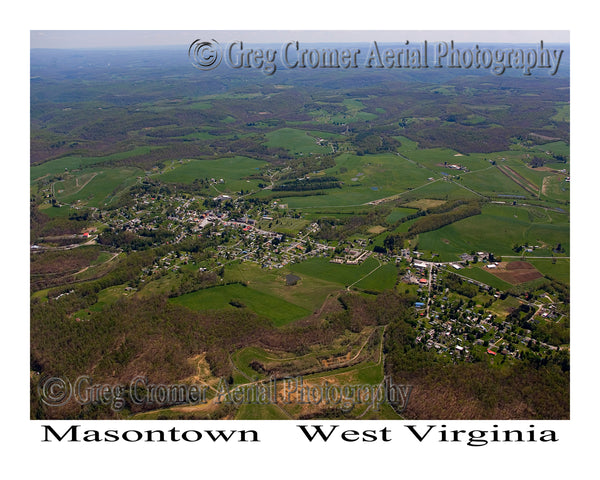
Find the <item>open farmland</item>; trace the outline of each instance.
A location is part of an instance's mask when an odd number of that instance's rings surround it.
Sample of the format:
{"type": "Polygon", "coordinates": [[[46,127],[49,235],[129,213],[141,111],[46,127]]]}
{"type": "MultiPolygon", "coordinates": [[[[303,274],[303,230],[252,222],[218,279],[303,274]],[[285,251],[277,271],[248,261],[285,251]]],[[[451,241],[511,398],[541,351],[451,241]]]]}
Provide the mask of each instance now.
{"type": "Polygon", "coordinates": [[[310,311],[281,299],[239,284],[233,284],[224,286],[218,286],[177,297],[173,302],[187,307],[193,310],[217,310],[225,308],[232,310],[239,308],[248,308],[258,314],[271,319],[275,325],[283,325],[307,315],[310,311]]]}
{"type": "Polygon", "coordinates": [[[301,130],[289,128],[276,130],[267,134],[267,145],[271,147],[287,149],[291,153],[295,155],[308,155],[331,152],[331,148],[321,144],[318,140],[322,137],[317,137],[318,132],[308,132],[301,130]]]}
{"type": "Polygon", "coordinates": [[[568,419],[570,378],[570,81],[568,73],[524,77],[514,69],[502,76],[456,69],[300,69],[293,73],[280,68],[274,76],[249,68],[223,68],[199,72],[174,49],[31,51],[30,291],[31,419],[208,419],[379,420],[568,419]],[[72,379],[92,375],[98,384],[127,384],[138,374],[158,385],[209,385],[208,402],[200,404],[175,399],[163,404],[136,403],[126,394],[122,410],[102,404],[50,406],[34,379],[59,376],[72,379]],[[279,383],[275,403],[216,402],[218,384],[238,394],[287,378],[302,378],[308,387],[350,389],[356,384],[375,389],[414,385],[414,399],[407,405],[368,405],[359,394],[350,406],[300,403],[295,395],[286,403],[279,383]]]}
{"type": "Polygon", "coordinates": [[[538,209],[532,209],[530,213],[526,209],[509,206],[488,205],[482,209],[482,214],[462,220],[433,232],[429,232],[419,235],[419,247],[425,250],[439,252],[442,260],[448,261],[455,260],[459,254],[476,250],[492,251],[498,256],[515,254],[512,250],[515,245],[522,245],[526,243],[543,247],[539,251],[543,256],[550,255],[553,248],[560,243],[568,254],[569,242],[567,215],[553,212],[548,213],[538,209]],[[552,223],[543,222],[542,217],[552,218],[552,223]],[[536,214],[541,215],[540,219],[536,221],[536,214]]]}
{"type": "Polygon", "coordinates": [[[223,179],[224,183],[217,183],[212,191],[217,195],[220,190],[230,192],[242,189],[256,188],[257,182],[253,180],[248,181],[243,178],[256,173],[260,168],[265,166],[264,162],[249,158],[243,157],[233,157],[213,160],[189,160],[180,165],[175,164],[159,177],[164,182],[191,183],[197,179],[209,179],[213,178],[217,181],[223,179]]]}
{"type": "Polygon", "coordinates": [[[61,203],[74,204],[83,203],[88,206],[96,207],[100,207],[108,204],[121,195],[132,185],[136,182],[142,171],[136,168],[114,168],[92,171],[87,171],[83,174],[74,176],[67,181],[61,182],[57,182],[54,186],[56,193],[56,197],[61,203]]]}
{"type": "Polygon", "coordinates": [[[502,262],[498,264],[497,268],[489,269],[491,273],[506,282],[515,285],[535,280],[543,276],[534,266],[527,262],[517,261],[513,261],[511,262],[502,262]]]}

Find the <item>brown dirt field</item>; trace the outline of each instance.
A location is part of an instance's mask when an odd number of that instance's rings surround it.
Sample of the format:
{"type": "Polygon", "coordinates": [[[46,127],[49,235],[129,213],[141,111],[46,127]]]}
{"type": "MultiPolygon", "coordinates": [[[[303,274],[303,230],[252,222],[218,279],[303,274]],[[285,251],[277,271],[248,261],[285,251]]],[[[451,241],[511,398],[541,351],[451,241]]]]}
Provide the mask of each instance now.
{"type": "Polygon", "coordinates": [[[535,168],[529,165],[526,167],[534,171],[541,171],[555,173],[559,173],[559,171],[553,168],[545,166],[539,167],[535,167],[535,168]]]}
{"type": "Polygon", "coordinates": [[[378,226],[374,226],[368,229],[368,232],[374,234],[379,234],[387,230],[386,227],[381,226],[377,225],[378,226]]]}
{"type": "Polygon", "coordinates": [[[419,200],[415,200],[402,205],[411,208],[423,209],[432,208],[445,204],[446,202],[445,200],[427,199],[421,199],[419,200]]]}
{"type": "Polygon", "coordinates": [[[534,280],[544,276],[532,265],[526,262],[520,261],[515,261],[513,262],[503,262],[499,264],[497,269],[487,269],[488,272],[496,276],[502,280],[511,284],[516,285],[534,280]]]}
{"type": "Polygon", "coordinates": [[[539,134],[532,132],[528,135],[533,136],[534,136],[541,139],[550,141],[559,140],[561,139],[558,137],[552,137],[539,134]]]}

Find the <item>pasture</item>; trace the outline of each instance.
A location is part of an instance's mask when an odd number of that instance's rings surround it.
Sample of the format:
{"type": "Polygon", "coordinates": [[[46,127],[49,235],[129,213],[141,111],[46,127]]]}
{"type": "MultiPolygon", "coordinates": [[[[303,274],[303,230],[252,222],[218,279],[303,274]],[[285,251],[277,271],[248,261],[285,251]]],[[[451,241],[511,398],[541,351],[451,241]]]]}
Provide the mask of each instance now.
{"type": "Polygon", "coordinates": [[[275,326],[281,326],[311,314],[309,310],[286,301],[273,295],[268,294],[240,284],[231,284],[227,285],[212,287],[187,294],[171,299],[173,303],[184,306],[191,309],[200,311],[242,308],[247,308],[259,315],[269,318],[275,326]],[[239,305],[237,307],[231,304],[239,305]]]}
{"type": "Polygon", "coordinates": [[[133,167],[119,167],[115,168],[108,168],[89,170],[85,170],[74,174],[64,181],[57,182],[54,186],[55,195],[58,201],[62,203],[74,204],[79,203],[98,208],[107,205],[137,181],[137,177],[144,173],[140,169],[133,167]]]}
{"type": "Polygon", "coordinates": [[[87,168],[100,163],[104,164],[123,159],[136,155],[141,155],[149,153],[153,147],[137,147],[131,150],[101,157],[89,157],[73,156],[65,157],[31,166],[30,171],[30,180],[32,183],[47,175],[56,175],[75,170],[87,168]]]}
{"type": "Polygon", "coordinates": [[[244,180],[244,177],[257,173],[260,169],[266,165],[264,162],[246,157],[237,156],[210,160],[189,160],[181,165],[176,165],[159,176],[160,181],[191,184],[196,179],[209,179],[213,178],[217,180],[223,179],[224,183],[216,183],[214,191],[216,195],[220,191],[232,192],[241,190],[258,189],[258,180],[244,180]]]}
{"type": "Polygon", "coordinates": [[[226,266],[225,273],[225,281],[238,281],[246,283],[252,288],[281,299],[310,311],[314,311],[320,308],[328,295],[340,289],[339,283],[326,280],[322,278],[308,277],[302,274],[298,283],[293,286],[286,286],[285,276],[295,270],[291,268],[273,269],[274,270],[263,269],[253,262],[244,262],[242,263],[233,263],[226,266]]]}
{"type": "Polygon", "coordinates": [[[282,148],[287,150],[294,155],[307,155],[329,153],[331,152],[331,147],[317,144],[317,137],[306,131],[292,128],[282,128],[265,134],[267,139],[266,146],[273,148],[282,148]]]}
{"type": "Polygon", "coordinates": [[[562,258],[549,259],[527,259],[527,261],[533,265],[539,271],[550,278],[558,281],[567,285],[570,285],[570,259],[562,258]]]}
{"type": "Polygon", "coordinates": [[[467,218],[433,231],[420,234],[418,238],[419,249],[440,253],[440,261],[447,261],[456,260],[458,255],[475,251],[488,251],[497,256],[506,255],[516,255],[512,248],[516,245],[539,245],[541,248],[535,252],[539,257],[549,253],[559,242],[568,254],[569,248],[569,227],[567,215],[542,210],[498,205],[485,205],[482,209],[482,214],[467,218]],[[550,218],[552,223],[542,223],[542,216],[537,221],[532,211],[545,216],[547,222],[550,218]]]}
{"type": "Polygon", "coordinates": [[[386,222],[389,224],[394,224],[399,220],[407,216],[416,212],[417,210],[410,208],[405,208],[397,207],[392,209],[392,211],[386,218],[386,222]]]}
{"type": "Polygon", "coordinates": [[[374,258],[370,257],[359,265],[351,265],[331,263],[328,258],[315,258],[307,260],[301,263],[290,265],[290,270],[297,274],[326,280],[340,285],[347,286],[354,284],[355,288],[360,288],[379,291],[387,289],[393,288],[396,278],[396,267],[390,264],[379,267],[379,262],[374,258]],[[374,270],[372,274],[365,278],[363,278],[374,270]]]}

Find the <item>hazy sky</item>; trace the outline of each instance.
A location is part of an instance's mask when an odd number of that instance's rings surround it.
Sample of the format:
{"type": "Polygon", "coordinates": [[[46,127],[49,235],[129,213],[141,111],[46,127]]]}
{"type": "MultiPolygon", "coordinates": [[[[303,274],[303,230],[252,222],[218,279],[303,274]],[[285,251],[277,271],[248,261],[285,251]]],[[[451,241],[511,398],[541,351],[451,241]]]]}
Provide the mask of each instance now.
{"type": "Polygon", "coordinates": [[[392,31],[386,30],[364,30],[360,31],[334,30],[329,31],[319,30],[290,30],[286,31],[264,30],[240,30],[236,31],[226,30],[180,30],[176,31],[162,30],[147,31],[137,30],[31,30],[31,48],[85,48],[187,45],[197,38],[205,38],[214,39],[221,43],[225,43],[236,40],[259,43],[275,43],[288,41],[317,42],[400,42],[407,40],[414,42],[423,41],[492,42],[537,43],[541,40],[547,43],[569,43],[569,32],[562,30],[479,30],[457,30],[433,31],[417,30],[413,31],[405,30],[392,31]]]}

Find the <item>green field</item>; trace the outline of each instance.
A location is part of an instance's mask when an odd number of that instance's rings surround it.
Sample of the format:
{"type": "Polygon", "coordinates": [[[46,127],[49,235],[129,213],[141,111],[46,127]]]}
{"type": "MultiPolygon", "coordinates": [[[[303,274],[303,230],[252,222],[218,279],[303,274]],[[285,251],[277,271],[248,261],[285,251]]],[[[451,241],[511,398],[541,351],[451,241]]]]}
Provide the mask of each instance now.
{"type": "Polygon", "coordinates": [[[161,181],[190,184],[196,179],[223,179],[224,183],[217,183],[213,189],[214,193],[217,194],[221,191],[232,192],[241,190],[256,189],[259,181],[255,180],[244,180],[244,177],[258,173],[259,169],[265,166],[265,162],[245,157],[236,156],[236,157],[216,159],[217,160],[190,160],[182,165],[175,165],[173,169],[169,169],[159,177],[161,181]]]}
{"type": "Polygon", "coordinates": [[[398,275],[398,269],[394,264],[390,263],[384,265],[367,277],[355,284],[355,287],[361,289],[375,291],[381,291],[393,288],[398,275]]]}
{"type": "Polygon", "coordinates": [[[496,196],[500,194],[505,195],[514,195],[530,197],[531,195],[528,191],[524,189],[495,167],[488,167],[487,169],[474,173],[460,174],[460,183],[469,188],[481,194],[488,196],[496,196]]]}
{"type": "Polygon", "coordinates": [[[550,255],[553,248],[560,242],[568,255],[569,247],[569,227],[567,215],[538,209],[495,205],[485,205],[482,210],[482,214],[464,219],[435,231],[429,232],[419,235],[418,241],[420,250],[436,252],[440,254],[440,261],[447,261],[456,260],[458,255],[462,253],[481,250],[491,252],[495,255],[516,255],[512,249],[514,245],[522,245],[526,242],[530,245],[538,245],[543,248],[535,251],[538,256],[550,255]]]}
{"type": "Polygon", "coordinates": [[[117,197],[137,181],[137,177],[143,173],[140,169],[132,167],[119,167],[115,168],[104,168],[101,170],[86,170],[80,173],[75,174],[65,181],[57,182],[54,186],[55,195],[58,201],[71,204],[84,203],[89,206],[97,207],[101,207],[110,203],[113,199],[117,197]]]}
{"type": "Polygon", "coordinates": [[[548,151],[554,154],[564,155],[568,157],[570,154],[570,146],[566,143],[562,141],[556,141],[535,146],[534,148],[543,152],[548,151]]]}
{"type": "Polygon", "coordinates": [[[343,154],[336,158],[336,166],[326,170],[326,174],[335,176],[343,182],[342,188],[327,190],[325,195],[286,197],[285,202],[292,208],[344,206],[359,206],[371,201],[398,194],[428,183],[431,172],[410,162],[395,154],[387,154],[367,155],[361,156],[350,154],[343,154]]]}
{"type": "MultiPolygon", "coordinates": [[[[336,166],[326,170],[326,174],[335,176],[342,181],[342,189],[325,190],[322,195],[285,197],[285,202],[292,208],[319,208],[350,206],[360,206],[374,200],[391,197],[410,200],[425,198],[450,200],[461,198],[495,197],[504,195],[530,197],[532,195],[496,167],[491,165],[489,159],[497,159],[498,165],[509,166],[536,186],[536,196],[545,178],[548,183],[546,194],[548,198],[567,201],[569,193],[564,181],[558,186],[553,183],[557,177],[556,174],[532,169],[525,166],[522,159],[524,155],[520,152],[501,152],[491,155],[478,154],[456,157],[454,150],[444,149],[416,149],[416,143],[400,137],[404,143],[399,149],[403,155],[389,154],[366,155],[362,156],[345,153],[336,158],[336,166]],[[451,163],[457,163],[468,168],[468,172],[453,170],[441,165],[444,161],[451,163]]],[[[393,218],[401,218],[398,213],[393,218]]]]}
{"type": "MultiPolygon", "coordinates": [[[[375,259],[371,257],[359,265],[349,265],[332,263],[326,258],[315,258],[307,260],[301,263],[290,265],[290,270],[296,273],[333,282],[341,285],[348,286],[356,282],[379,266],[379,262],[375,259]]],[[[380,268],[371,275],[355,285],[359,288],[378,290],[393,288],[396,278],[395,266],[391,265],[387,265],[380,268]]]]}
{"type": "Polygon", "coordinates": [[[378,117],[377,115],[372,113],[361,111],[367,107],[358,99],[350,99],[346,98],[341,103],[345,108],[345,112],[340,112],[337,110],[330,112],[327,108],[329,104],[317,102],[315,102],[323,107],[309,112],[308,112],[314,119],[310,122],[305,123],[313,123],[328,124],[332,123],[337,124],[351,123],[356,122],[372,120],[378,117]]]}
{"type": "Polygon", "coordinates": [[[91,157],[71,156],[49,161],[38,165],[30,167],[30,180],[33,182],[47,175],[64,174],[66,171],[71,172],[72,170],[88,168],[92,165],[100,163],[108,163],[112,161],[121,160],[136,155],[141,155],[149,153],[152,149],[151,147],[138,147],[132,150],[102,157],[91,157]]]}
{"type": "Polygon", "coordinates": [[[271,148],[282,148],[287,150],[294,155],[307,155],[331,152],[331,147],[317,144],[317,137],[313,136],[306,131],[292,128],[282,128],[266,134],[267,140],[266,145],[271,148]]]}
{"type": "Polygon", "coordinates": [[[290,303],[311,311],[319,309],[328,295],[340,289],[340,284],[320,278],[306,277],[300,274],[301,279],[295,286],[286,286],[284,276],[290,273],[291,269],[262,269],[259,265],[250,262],[234,263],[226,266],[225,275],[225,281],[239,281],[247,284],[254,289],[282,299],[290,303]]]}
{"type": "Polygon", "coordinates": [[[302,212],[302,218],[314,221],[322,218],[343,219],[359,215],[365,215],[374,210],[376,207],[372,205],[363,205],[365,206],[345,207],[330,207],[332,208],[324,207],[318,207],[307,209],[302,212]]]}
{"type": "Polygon", "coordinates": [[[553,116],[550,118],[553,120],[563,122],[569,122],[570,120],[570,105],[567,103],[560,103],[556,105],[556,107],[557,113],[553,116]]]}
{"type": "Polygon", "coordinates": [[[243,420],[275,420],[286,419],[290,418],[276,405],[272,404],[242,404],[236,414],[235,418],[243,420]]]}
{"type": "Polygon", "coordinates": [[[57,207],[53,207],[48,204],[44,204],[39,210],[51,218],[68,218],[72,214],[77,213],[77,210],[69,206],[57,207]]]}
{"type": "Polygon", "coordinates": [[[121,285],[118,285],[101,290],[98,294],[98,301],[86,309],[77,312],[72,316],[83,318],[91,312],[101,312],[104,308],[106,306],[114,303],[120,299],[132,294],[125,290],[126,284],[121,285]]]}
{"type": "Polygon", "coordinates": [[[557,258],[555,259],[527,259],[527,261],[537,268],[541,273],[551,278],[568,285],[570,284],[570,259],[557,258]]]}
{"type": "Polygon", "coordinates": [[[478,265],[459,270],[455,270],[450,266],[447,271],[470,278],[483,283],[500,290],[505,290],[513,286],[511,284],[502,280],[486,270],[483,266],[478,265]]]}
{"type": "Polygon", "coordinates": [[[463,199],[472,199],[481,198],[477,194],[464,188],[459,182],[455,183],[449,180],[440,180],[431,182],[421,187],[415,188],[406,192],[398,198],[403,200],[428,199],[448,200],[463,199]]]}
{"type": "Polygon", "coordinates": [[[231,309],[238,308],[231,305],[230,301],[238,301],[254,312],[270,319],[277,327],[309,315],[310,311],[302,307],[290,303],[275,296],[238,284],[229,285],[212,287],[177,297],[171,300],[174,303],[185,306],[193,310],[210,310],[231,309]]]}
{"type": "Polygon", "coordinates": [[[458,172],[443,166],[444,162],[448,164],[459,164],[473,170],[477,170],[488,167],[489,163],[485,161],[482,155],[464,155],[454,150],[447,148],[436,148],[420,149],[417,143],[405,137],[400,136],[394,137],[401,142],[401,146],[397,149],[399,153],[413,162],[417,163],[435,172],[439,172],[443,171],[447,173],[455,174],[458,172]]]}
{"type": "Polygon", "coordinates": [[[565,176],[554,175],[549,177],[545,180],[544,195],[542,195],[542,198],[548,198],[566,202],[570,201],[570,182],[567,182],[565,176]]]}
{"type": "Polygon", "coordinates": [[[395,207],[392,211],[386,218],[386,222],[389,224],[393,224],[402,218],[414,213],[418,210],[410,208],[405,208],[395,207]]]}

